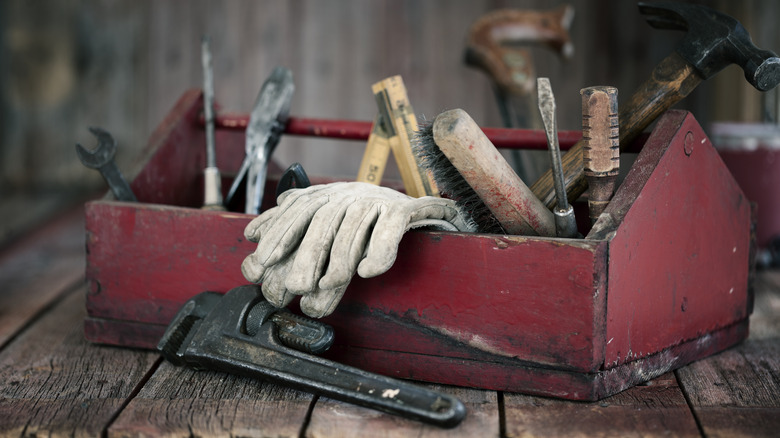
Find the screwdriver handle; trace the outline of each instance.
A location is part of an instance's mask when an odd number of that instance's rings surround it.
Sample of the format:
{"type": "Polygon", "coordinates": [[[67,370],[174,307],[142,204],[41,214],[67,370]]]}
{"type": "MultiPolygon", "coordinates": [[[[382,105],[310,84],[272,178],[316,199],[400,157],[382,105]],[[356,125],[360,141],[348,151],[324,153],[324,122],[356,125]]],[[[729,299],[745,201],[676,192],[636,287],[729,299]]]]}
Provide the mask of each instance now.
{"type": "Polygon", "coordinates": [[[580,92],[582,100],[582,122],[583,160],[584,174],[589,186],[589,214],[592,224],[596,221],[608,204],[612,196],[619,171],[619,164],[620,154],[617,89],[613,87],[603,86],[583,88],[580,92]]]}

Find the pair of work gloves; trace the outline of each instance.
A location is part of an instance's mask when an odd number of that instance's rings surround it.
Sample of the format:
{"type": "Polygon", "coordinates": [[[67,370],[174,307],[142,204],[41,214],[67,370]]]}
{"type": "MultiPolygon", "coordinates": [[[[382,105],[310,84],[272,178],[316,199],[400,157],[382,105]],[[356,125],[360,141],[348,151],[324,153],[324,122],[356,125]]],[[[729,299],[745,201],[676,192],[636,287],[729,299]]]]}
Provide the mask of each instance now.
{"type": "Polygon", "coordinates": [[[301,310],[310,317],[319,318],[332,314],[355,273],[364,278],[380,275],[391,268],[396,258],[398,246],[404,233],[410,229],[425,227],[448,231],[474,231],[476,227],[467,215],[452,200],[433,197],[414,198],[389,188],[358,182],[339,182],[298,189],[291,189],[278,196],[277,206],[264,212],[249,223],[245,230],[245,238],[258,244],[256,251],[242,262],[242,272],[247,280],[262,284],[262,293],[269,302],[278,307],[285,307],[298,295],[302,296],[300,303],[301,310]]]}

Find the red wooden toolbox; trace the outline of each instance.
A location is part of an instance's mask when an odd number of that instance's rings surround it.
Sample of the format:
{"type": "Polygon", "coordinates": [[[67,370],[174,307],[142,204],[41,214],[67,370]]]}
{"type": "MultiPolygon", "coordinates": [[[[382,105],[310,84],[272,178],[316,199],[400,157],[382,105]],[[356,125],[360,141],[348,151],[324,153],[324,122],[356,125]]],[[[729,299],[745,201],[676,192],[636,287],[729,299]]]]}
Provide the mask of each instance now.
{"type": "MultiPolygon", "coordinates": [[[[333,359],[382,374],[418,380],[584,400],[597,400],[726,348],[746,338],[752,301],[749,285],[752,258],[751,207],[691,113],[671,110],[661,118],[602,218],[584,239],[571,239],[415,231],[404,236],[395,265],[388,273],[372,279],[355,278],[336,312],[325,320],[336,329],[336,343],[328,355],[333,359]]],[[[240,271],[241,262],[256,246],[242,237],[251,215],[200,210],[205,149],[199,92],[186,93],[154,133],[137,172],[131,172],[133,190],[141,203],[100,200],[86,204],[87,278],[88,284],[86,337],[94,342],[153,349],[172,317],[188,298],[204,290],[225,292],[246,282],[240,271]]],[[[237,170],[243,157],[244,133],[238,129],[217,129],[218,165],[229,172],[237,170]]]]}

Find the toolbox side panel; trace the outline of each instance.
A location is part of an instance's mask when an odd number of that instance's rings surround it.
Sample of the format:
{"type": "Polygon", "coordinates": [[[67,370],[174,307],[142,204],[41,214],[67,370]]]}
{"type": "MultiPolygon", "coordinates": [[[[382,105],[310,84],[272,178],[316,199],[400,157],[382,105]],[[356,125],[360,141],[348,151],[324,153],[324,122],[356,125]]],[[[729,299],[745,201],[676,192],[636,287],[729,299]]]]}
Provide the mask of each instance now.
{"type": "Polygon", "coordinates": [[[243,239],[243,230],[252,216],[236,213],[190,209],[160,205],[127,203],[106,201],[93,201],[86,205],[87,263],[86,276],[88,284],[87,308],[89,316],[104,318],[166,325],[188,298],[204,291],[226,292],[236,286],[246,283],[240,268],[242,260],[254,250],[256,245],[243,239]]]}
{"type": "MultiPolygon", "coordinates": [[[[596,332],[604,315],[603,285],[596,285],[603,263],[606,243],[507,236],[412,231],[403,238],[395,265],[387,273],[371,279],[355,277],[337,311],[325,320],[336,327],[338,343],[348,346],[499,361],[525,361],[587,371],[603,361],[603,354],[593,344],[603,345],[603,332],[596,332]]],[[[202,291],[224,292],[246,282],[240,270],[241,262],[256,246],[243,238],[243,230],[252,216],[235,213],[218,212],[154,205],[99,201],[87,204],[88,292],[87,306],[89,317],[166,325],[188,298],[202,291]]]]}
{"type": "Polygon", "coordinates": [[[626,180],[609,212],[619,217],[622,197],[630,190],[637,194],[622,213],[625,215],[609,245],[609,275],[606,368],[631,361],[695,338],[707,339],[706,334],[748,318],[748,273],[750,246],[750,205],[699,125],[689,113],[671,111],[661,120],[638,158],[626,180]]]}
{"type": "Polygon", "coordinates": [[[603,351],[593,345],[603,345],[604,293],[600,279],[605,267],[605,242],[432,232],[410,232],[403,239],[395,265],[387,273],[372,279],[355,278],[337,311],[326,321],[336,327],[340,344],[355,347],[469,358],[495,362],[524,361],[570,369],[589,371],[600,366],[603,360],[603,351]]]}

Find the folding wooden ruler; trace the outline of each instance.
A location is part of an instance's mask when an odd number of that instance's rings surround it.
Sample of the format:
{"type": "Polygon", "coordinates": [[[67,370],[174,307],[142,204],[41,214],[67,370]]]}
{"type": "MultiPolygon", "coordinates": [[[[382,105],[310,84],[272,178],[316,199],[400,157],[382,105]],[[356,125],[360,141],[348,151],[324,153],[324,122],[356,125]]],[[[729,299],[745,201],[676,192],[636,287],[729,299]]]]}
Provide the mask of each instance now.
{"type": "Polygon", "coordinates": [[[439,196],[439,191],[428,171],[421,167],[411,147],[411,140],[418,127],[417,121],[407,95],[406,89],[401,77],[397,75],[375,83],[372,87],[379,111],[375,118],[358,174],[357,181],[380,185],[391,149],[397,162],[403,183],[407,194],[414,197],[431,196],[439,196]]]}

